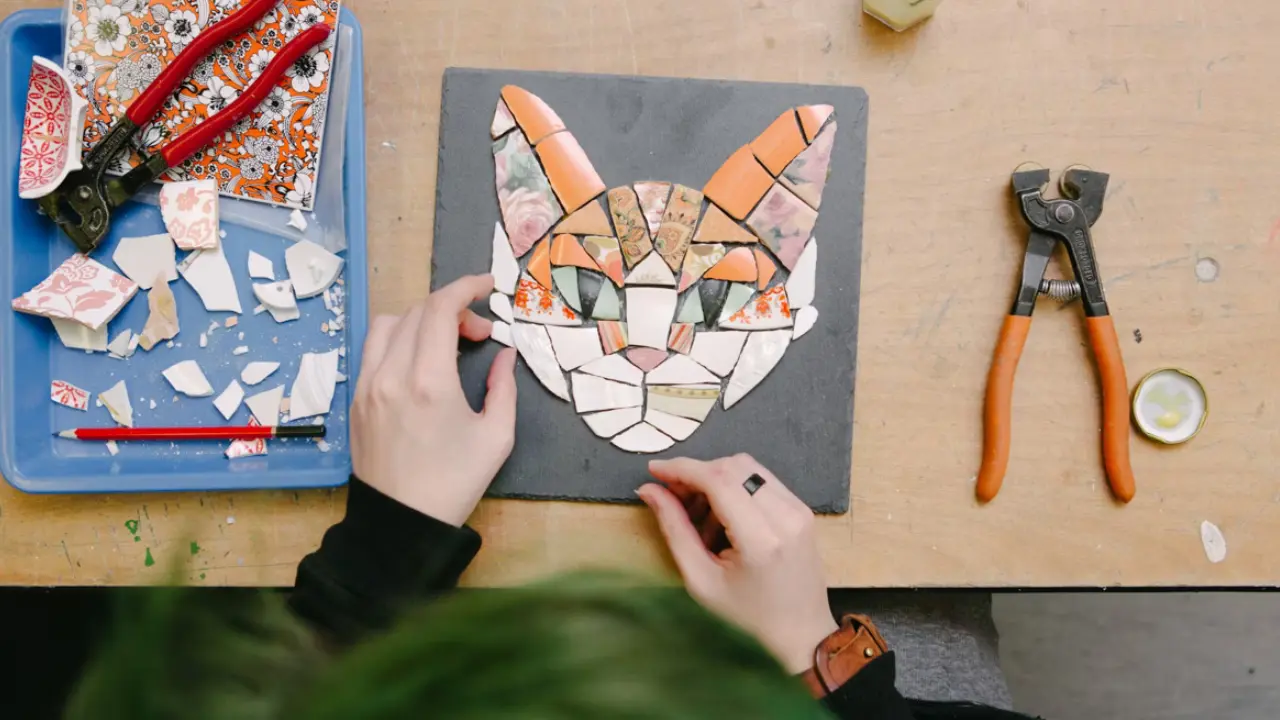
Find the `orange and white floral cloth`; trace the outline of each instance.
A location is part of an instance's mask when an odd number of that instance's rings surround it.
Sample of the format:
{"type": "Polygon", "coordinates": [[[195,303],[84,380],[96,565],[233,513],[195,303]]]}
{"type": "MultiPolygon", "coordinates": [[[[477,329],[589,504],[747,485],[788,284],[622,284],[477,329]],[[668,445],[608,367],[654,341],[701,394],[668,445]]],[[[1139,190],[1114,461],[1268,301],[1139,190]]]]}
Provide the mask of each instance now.
{"type": "MultiPolygon", "coordinates": [[[[99,141],[130,104],[201,31],[239,9],[244,0],[68,0],[64,66],[89,105],[84,134],[85,152],[99,141]]],[[[311,210],[329,93],[335,34],[297,61],[258,109],[238,122],[230,133],[170,171],[169,180],[214,179],[222,194],[311,210]]],[[[114,171],[123,172],[139,162],[138,150],[150,154],[225,107],[247,88],[288,41],[317,22],[337,27],[340,0],[283,0],[248,31],[221,46],[199,64],[153,121],[133,136],[133,154],[119,157],[114,171]]]]}

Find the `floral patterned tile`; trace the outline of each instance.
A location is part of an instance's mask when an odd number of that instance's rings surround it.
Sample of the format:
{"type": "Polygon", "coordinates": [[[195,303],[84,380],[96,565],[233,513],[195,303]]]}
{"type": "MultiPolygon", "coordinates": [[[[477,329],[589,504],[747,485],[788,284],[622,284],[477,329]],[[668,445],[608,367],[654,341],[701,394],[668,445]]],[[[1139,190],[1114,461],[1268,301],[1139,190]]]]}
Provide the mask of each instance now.
{"type": "Polygon", "coordinates": [[[168,183],[161,186],[159,201],[162,218],[167,231],[178,248],[184,250],[210,249],[219,246],[219,199],[216,182],[207,180],[168,183]]]}
{"type": "Polygon", "coordinates": [[[812,232],[817,219],[817,212],[794,194],[781,185],[774,185],[765,196],[763,200],[747,220],[747,224],[761,239],[788,270],[793,268],[812,232]]]}
{"type": "Polygon", "coordinates": [[[727,319],[720,322],[721,327],[732,329],[753,330],[773,329],[793,326],[792,312],[783,286],[779,285],[761,294],[747,303],[727,319]]]}
{"type": "Polygon", "coordinates": [[[642,210],[644,214],[651,236],[656,238],[671,192],[672,184],[667,182],[644,181],[635,183],[634,187],[642,210]]]}
{"type": "Polygon", "coordinates": [[[496,139],[510,131],[516,127],[516,122],[505,101],[500,98],[495,109],[494,116],[491,122],[490,134],[492,139],[496,139]]]}
{"type": "Polygon", "coordinates": [[[539,239],[546,235],[564,213],[538,160],[522,132],[512,132],[493,142],[496,184],[503,221],[514,254],[518,258],[527,253],[539,239]]]}
{"type": "Polygon", "coordinates": [[[574,212],[592,199],[604,192],[605,186],[592,164],[572,133],[565,131],[554,134],[536,145],[536,150],[552,186],[565,212],[574,212]]]}
{"type": "Polygon", "coordinates": [[[754,234],[742,227],[714,204],[710,204],[703,216],[697,231],[693,239],[694,243],[755,243],[759,240],[754,234]]]}
{"type": "Polygon", "coordinates": [[[734,153],[713,175],[704,188],[704,195],[734,218],[740,220],[747,216],[773,184],[773,179],[757,160],[748,146],[744,146],[734,153]]]}
{"type": "Polygon", "coordinates": [[[623,265],[622,256],[617,238],[606,236],[590,236],[583,241],[584,249],[604,274],[611,279],[616,286],[620,287],[624,284],[623,265]]]}
{"type": "Polygon", "coordinates": [[[614,321],[597,321],[597,330],[600,336],[603,350],[606,355],[610,355],[619,351],[628,346],[628,332],[626,323],[614,321]]]}
{"type": "Polygon", "coordinates": [[[755,257],[751,249],[744,247],[738,247],[731,251],[705,274],[705,278],[724,280],[733,282],[756,283],[758,275],[755,257]]]}
{"type": "MultiPolygon", "coordinates": [[[[526,275],[521,278],[513,300],[513,310],[516,320],[531,323],[546,325],[574,326],[583,324],[581,318],[551,290],[541,285],[526,275]]],[[[517,322],[514,327],[518,327],[523,323],[517,322]]]]}
{"type": "Polygon", "coordinates": [[[597,200],[586,204],[557,225],[555,229],[556,233],[567,233],[575,235],[612,235],[613,229],[607,216],[597,200]]]}
{"type": "Polygon", "coordinates": [[[563,122],[557,114],[540,98],[524,89],[514,85],[507,85],[501,89],[501,98],[531,143],[538,144],[551,135],[565,129],[563,122]]]}
{"type": "Polygon", "coordinates": [[[51,384],[50,394],[52,402],[77,410],[86,411],[88,406],[88,392],[76,386],[61,380],[54,380],[51,384]]]}
{"type": "Polygon", "coordinates": [[[788,110],[780,115],[768,128],[749,145],[758,160],[775,176],[779,175],[806,146],[794,110],[788,110]]]}
{"type": "Polygon", "coordinates": [[[725,257],[727,250],[724,245],[716,244],[696,244],[691,246],[685,257],[684,264],[681,271],[679,290],[682,292],[690,287],[706,274],[713,267],[725,257]]]}
{"type": "Polygon", "coordinates": [[[655,248],[673,272],[678,270],[690,245],[702,209],[703,194],[696,190],[677,184],[672,191],[672,195],[664,213],[660,227],[654,241],[655,248]]]}
{"type": "Polygon", "coordinates": [[[683,354],[687,354],[691,351],[694,340],[694,325],[691,323],[676,323],[671,326],[668,341],[668,347],[675,352],[683,354]]]}
{"type": "Polygon", "coordinates": [[[647,227],[647,223],[634,190],[626,185],[608,190],[610,211],[617,231],[617,236],[627,268],[631,268],[648,254],[652,249],[647,227]]]}
{"type": "Polygon", "coordinates": [[[780,182],[816,210],[820,208],[823,191],[829,175],[831,154],[837,129],[836,121],[831,121],[809,148],[800,154],[785,170],[779,178],[780,182]]]}
{"type": "Polygon", "coordinates": [[[35,55],[32,60],[31,72],[27,89],[20,151],[18,188],[20,198],[35,199],[48,194],[57,188],[69,173],[82,167],[80,145],[88,105],[73,88],[72,80],[59,66],[44,58],[35,55]]]}
{"type": "Polygon", "coordinates": [[[131,280],[82,254],[75,254],[62,263],[53,273],[34,288],[12,301],[12,308],[19,312],[51,318],[71,320],[97,331],[119,312],[138,290],[138,286],[131,280]]]}

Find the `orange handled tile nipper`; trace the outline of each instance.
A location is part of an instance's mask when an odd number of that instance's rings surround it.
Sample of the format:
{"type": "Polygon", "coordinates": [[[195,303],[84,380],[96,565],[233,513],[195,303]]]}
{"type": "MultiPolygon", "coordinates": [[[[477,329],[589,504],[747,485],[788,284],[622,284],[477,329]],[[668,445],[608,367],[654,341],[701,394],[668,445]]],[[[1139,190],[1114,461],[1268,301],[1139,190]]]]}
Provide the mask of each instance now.
{"type": "Polygon", "coordinates": [[[1064,301],[1082,299],[1089,339],[1096,359],[1102,394],[1102,452],[1108,481],[1116,498],[1126,503],[1135,496],[1135,482],[1130,463],[1128,386],[1117,334],[1107,306],[1089,229],[1101,215],[1109,175],[1077,167],[1063,172],[1060,182],[1063,199],[1046,199],[1043,194],[1051,179],[1048,169],[1019,169],[1012,174],[1012,187],[1019,211],[1031,228],[1024,261],[1021,282],[1011,313],[1005,318],[988,376],[984,412],[984,441],[982,465],[976,483],[976,497],[984,503],[993,499],[1001,487],[1008,465],[1011,430],[1011,403],[1015,372],[1028,334],[1037,297],[1042,293],[1064,301]],[[1044,276],[1056,244],[1066,245],[1075,280],[1045,280],[1044,276]]]}

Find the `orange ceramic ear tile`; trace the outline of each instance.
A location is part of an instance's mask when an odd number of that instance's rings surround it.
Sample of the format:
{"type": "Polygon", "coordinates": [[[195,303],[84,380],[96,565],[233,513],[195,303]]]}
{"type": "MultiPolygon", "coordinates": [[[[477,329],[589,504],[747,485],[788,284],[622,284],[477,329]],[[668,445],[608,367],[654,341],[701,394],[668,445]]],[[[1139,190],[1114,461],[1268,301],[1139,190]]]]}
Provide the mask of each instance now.
{"type": "Polygon", "coordinates": [[[542,238],[533,249],[528,265],[528,272],[536,281],[550,291],[553,287],[552,282],[550,258],[550,236],[542,238]]]}
{"type": "Polygon", "coordinates": [[[718,205],[734,218],[740,220],[746,217],[772,185],[773,179],[754,157],[750,147],[744,146],[730,156],[711,178],[704,188],[704,195],[718,205]]]}
{"type": "Polygon", "coordinates": [[[757,247],[753,249],[754,251],[758,275],[757,286],[759,290],[764,290],[772,278],[776,271],[776,264],[770,259],[768,255],[757,247]]]}
{"type": "Polygon", "coordinates": [[[693,243],[754,243],[759,240],[754,234],[739,225],[715,205],[711,203],[704,214],[693,239],[693,243]]]}
{"type": "Polygon", "coordinates": [[[779,175],[794,158],[807,146],[796,119],[795,110],[788,110],[782,114],[762,133],[750,144],[751,150],[764,166],[775,176],[779,175]]]}
{"type": "Polygon", "coordinates": [[[558,233],[567,233],[577,235],[613,235],[613,230],[608,218],[598,202],[592,201],[573,213],[559,224],[554,231],[558,233]]]}
{"type": "Polygon", "coordinates": [[[566,212],[571,213],[605,191],[605,186],[581,147],[570,132],[560,132],[537,144],[535,149],[543,165],[552,187],[566,212]]]}
{"type": "Polygon", "coordinates": [[[528,138],[531,144],[535,145],[550,135],[565,129],[563,122],[555,112],[540,98],[517,86],[509,85],[502,88],[501,95],[511,113],[528,138]]]}
{"type": "Polygon", "coordinates": [[[731,251],[705,274],[704,278],[724,280],[734,282],[755,282],[757,278],[757,269],[755,259],[750,248],[740,247],[731,251]]]}
{"type": "Polygon", "coordinates": [[[575,266],[595,271],[599,269],[595,262],[582,247],[574,236],[566,234],[556,236],[552,245],[550,261],[553,266],[575,266]]]}
{"type": "Polygon", "coordinates": [[[805,138],[808,142],[812,142],[834,110],[831,105],[811,105],[798,107],[796,111],[804,131],[805,138]]]}

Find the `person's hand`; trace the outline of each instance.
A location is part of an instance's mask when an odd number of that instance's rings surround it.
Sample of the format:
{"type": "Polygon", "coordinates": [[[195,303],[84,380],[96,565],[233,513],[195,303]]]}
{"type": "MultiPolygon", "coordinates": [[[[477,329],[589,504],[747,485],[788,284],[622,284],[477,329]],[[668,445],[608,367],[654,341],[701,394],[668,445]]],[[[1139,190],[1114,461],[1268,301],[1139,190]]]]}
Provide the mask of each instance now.
{"type": "Polygon", "coordinates": [[[478,342],[490,337],[492,322],[467,309],[471,303],[486,298],[494,287],[491,275],[464,277],[435,292],[400,316],[378,316],[368,331],[351,414],[351,444],[354,472],[362,481],[399,502],[445,523],[462,526],[513,449],[516,412],[515,350],[508,348],[498,353],[490,369],[484,410],[478,414],[471,409],[461,387],[457,362],[459,336],[478,342]]]}
{"type": "Polygon", "coordinates": [[[650,472],[667,487],[649,482],[637,492],[653,512],[691,596],[752,634],[770,650],[790,673],[797,674],[812,667],[815,648],[827,636],[838,629],[830,611],[811,510],[764,467],[747,454],[706,462],[683,458],[649,463],[650,472]],[[753,496],[743,485],[753,474],[765,480],[753,496]]]}

